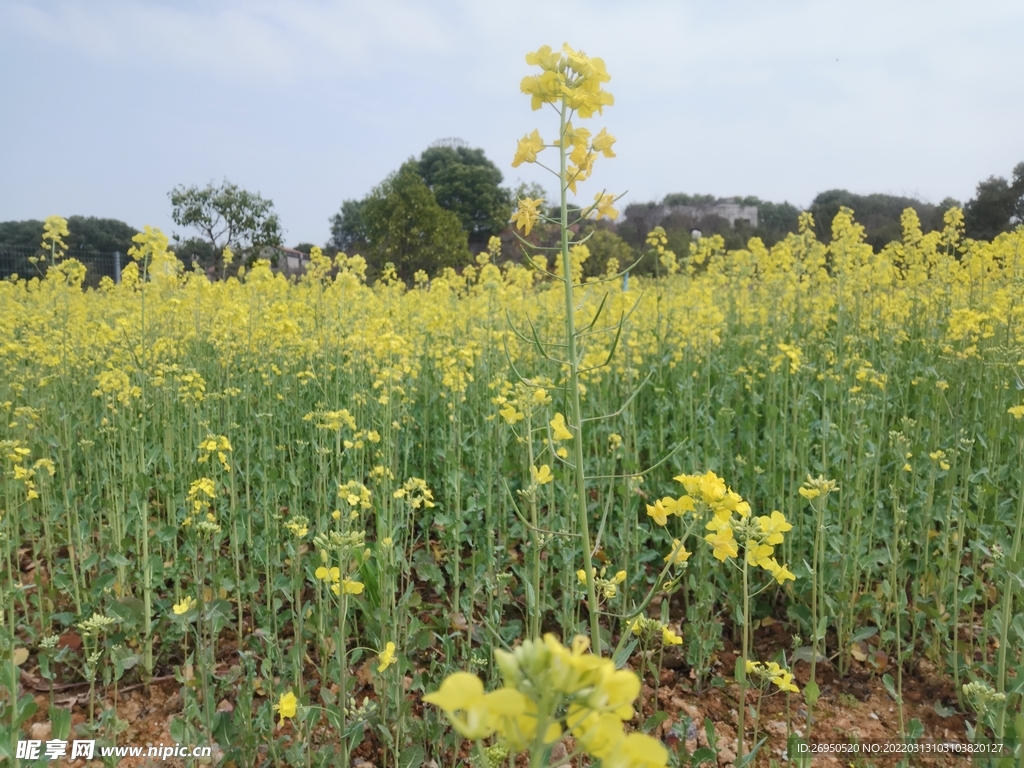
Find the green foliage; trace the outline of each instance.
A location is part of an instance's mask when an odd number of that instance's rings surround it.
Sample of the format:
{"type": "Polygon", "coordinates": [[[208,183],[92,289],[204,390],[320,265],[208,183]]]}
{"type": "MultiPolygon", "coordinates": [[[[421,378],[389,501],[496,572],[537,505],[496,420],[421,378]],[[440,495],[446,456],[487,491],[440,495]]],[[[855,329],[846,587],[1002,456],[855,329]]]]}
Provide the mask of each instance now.
{"type": "Polygon", "coordinates": [[[501,172],[484,154],[483,149],[470,149],[464,145],[434,145],[423,152],[418,160],[411,159],[362,200],[344,200],[338,213],[330,219],[331,233],[327,248],[352,253],[363,253],[367,258],[371,276],[380,272],[386,262],[393,262],[402,278],[409,281],[418,268],[434,275],[447,266],[458,266],[469,262],[468,243],[482,244],[506,227],[512,211],[514,194],[500,186],[503,179],[501,172]]]}
{"type": "MultiPolygon", "coordinates": [[[[120,252],[123,256],[132,245],[132,237],[139,231],[120,220],[80,216],[75,215],[67,219],[69,235],[64,239],[68,246],[69,256],[76,256],[80,254],[120,252]]],[[[38,220],[0,222],[0,245],[21,249],[39,250],[43,229],[43,222],[38,220]]]]}
{"type": "MultiPolygon", "coordinates": [[[[592,277],[607,274],[609,259],[616,259],[616,271],[624,270],[637,260],[639,254],[624,240],[608,226],[593,225],[592,234],[585,244],[590,252],[590,257],[583,265],[583,277],[592,277]]],[[[586,234],[581,232],[581,238],[586,234]]]]}
{"type": "Polygon", "coordinates": [[[340,211],[330,219],[331,229],[331,236],[327,247],[341,251],[360,251],[369,243],[363,216],[364,208],[368,198],[362,200],[347,200],[343,202],[340,211]]]}
{"type": "Polygon", "coordinates": [[[784,238],[787,234],[796,232],[800,210],[789,202],[777,203],[761,200],[755,196],[741,200],[743,205],[755,205],[758,209],[758,226],[754,229],[753,236],[760,237],[765,244],[770,247],[784,238]]]}
{"type": "Polygon", "coordinates": [[[858,195],[842,189],[836,189],[817,194],[809,209],[814,216],[819,237],[827,242],[831,239],[831,223],[842,206],[854,210],[858,222],[865,227],[865,240],[877,252],[891,241],[900,239],[902,234],[901,215],[906,208],[913,208],[920,218],[922,231],[926,233],[942,228],[945,209],[916,199],[885,194],[858,195]]]}
{"type": "Polygon", "coordinates": [[[398,277],[411,282],[416,271],[421,270],[434,274],[446,267],[460,267],[470,262],[467,237],[456,214],[439,206],[433,194],[419,175],[414,162],[408,162],[376,188],[360,205],[363,230],[367,243],[366,260],[371,271],[379,273],[387,262],[394,264],[398,277]]]}
{"type": "Polygon", "coordinates": [[[1013,226],[1024,223],[1024,163],[1019,163],[1013,170],[1012,181],[1008,183],[1005,178],[992,176],[978,184],[975,198],[969,201],[964,209],[966,235],[976,239],[991,239],[1003,232],[1009,231],[1013,226]]]}
{"type": "Polygon", "coordinates": [[[23,221],[10,221],[0,222],[0,243],[4,246],[19,249],[35,249],[39,247],[43,230],[43,222],[39,220],[25,220],[23,221]]]}
{"type": "Polygon", "coordinates": [[[520,182],[513,192],[512,199],[539,199],[550,200],[548,193],[543,186],[536,182],[520,182]]]}
{"type": "Polygon", "coordinates": [[[195,263],[204,268],[214,265],[216,260],[213,248],[209,241],[201,238],[193,237],[175,243],[172,249],[177,257],[188,267],[195,263]]]}
{"type": "Polygon", "coordinates": [[[172,218],[176,224],[197,229],[207,241],[218,259],[226,246],[236,252],[253,251],[262,246],[279,246],[282,241],[282,229],[271,200],[262,198],[260,194],[247,191],[225,180],[218,188],[209,183],[205,188],[177,186],[168,194],[173,207],[172,218]]]}
{"type": "Polygon", "coordinates": [[[484,154],[483,149],[473,149],[463,146],[435,146],[424,151],[415,167],[441,207],[456,214],[471,242],[486,243],[487,239],[506,227],[513,208],[512,194],[500,185],[503,180],[500,170],[484,154]]]}
{"type": "Polygon", "coordinates": [[[713,195],[707,195],[699,194],[691,195],[683,193],[674,193],[666,195],[661,205],[670,206],[684,205],[689,206],[702,206],[714,204],[718,198],[713,195]]]}

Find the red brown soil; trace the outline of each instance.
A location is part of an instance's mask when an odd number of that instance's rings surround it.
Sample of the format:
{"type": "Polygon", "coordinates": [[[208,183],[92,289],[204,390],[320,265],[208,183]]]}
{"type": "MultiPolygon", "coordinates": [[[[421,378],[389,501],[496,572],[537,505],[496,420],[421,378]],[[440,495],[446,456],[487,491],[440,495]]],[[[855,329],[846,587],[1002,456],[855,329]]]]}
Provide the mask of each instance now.
{"type": "MultiPolygon", "coordinates": [[[[716,656],[710,678],[718,676],[717,685],[705,685],[702,691],[696,691],[694,677],[678,651],[666,653],[656,693],[652,676],[647,674],[641,697],[644,717],[650,716],[655,692],[661,709],[669,715],[654,731],[672,749],[691,752],[708,744],[704,730],[705,717],[711,720],[718,738],[718,765],[727,767],[735,760],[738,687],[730,680],[736,655],[726,640],[726,649],[716,656]],[[693,724],[684,729],[686,718],[693,724]]],[[[871,670],[855,661],[847,676],[840,678],[835,667],[825,661],[818,664],[818,677],[821,693],[815,712],[813,735],[815,742],[898,741],[898,711],[881,681],[882,670],[871,670]]],[[[966,742],[964,714],[955,711],[945,718],[938,713],[955,710],[956,698],[951,682],[943,677],[924,659],[903,675],[904,722],[917,718],[924,726],[924,740],[966,742]]],[[[138,686],[119,694],[117,716],[129,726],[118,738],[118,745],[142,746],[175,744],[169,733],[171,719],[181,713],[182,701],[178,683],[166,677],[148,688],[138,686]]],[[[784,764],[787,730],[787,703],[785,694],[777,693],[762,699],[757,739],[769,737],[757,756],[756,765],[784,764]]],[[[768,658],[783,644],[785,634],[780,624],[760,630],[754,640],[759,658],[768,658]]],[[[87,714],[87,688],[77,688],[57,694],[57,703],[72,708],[73,725],[85,721],[87,714]]],[[[813,766],[896,765],[897,759],[876,756],[870,759],[823,755],[815,758],[813,766]]],[[[29,726],[28,737],[43,740],[49,737],[46,693],[35,696],[39,709],[29,726]]],[[[367,740],[353,751],[353,766],[364,768],[383,765],[377,744],[367,740]]],[[[791,695],[788,706],[789,722],[795,733],[806,734],[807,716],[802,695],[791,695]]],[[[183,760],[143,758],[123,758],[118,766],[133,768],[186,765],[183,760]]],[[[962,765],[970,761],[959,757],[917,757],[910,762],[915,765],[962,765]]],[[[809,678],[809,665],[801,661],[792,666],[801,691],[809,678]]],[[[23,685],[41,682],[31,660],[23,668],[23,685]]],[[[748,750],[755,741],[749,715],[746,724],[748,750]]],[[[78,761],[66,764],[79,768],[101,765],[100,761],[78,761]]],[[[748,691],[748,705],[757,705],[756,691],[748,691]]],[[[102,698],[97,706],[112,707],[110,698],[102,698]]],[[[226,698],[219,706],[228,708],[234,704],[226,698]]],[[[373,693],[366,688],[356,698],[373,693]]]]}

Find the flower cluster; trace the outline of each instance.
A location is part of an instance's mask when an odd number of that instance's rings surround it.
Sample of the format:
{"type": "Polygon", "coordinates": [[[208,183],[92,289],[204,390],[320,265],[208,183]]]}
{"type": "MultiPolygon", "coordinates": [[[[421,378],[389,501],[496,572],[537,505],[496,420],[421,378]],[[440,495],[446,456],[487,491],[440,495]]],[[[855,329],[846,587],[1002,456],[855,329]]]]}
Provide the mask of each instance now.
{"type": "Polygon", "coordinates": [[[838,487],[836,481],[827,479],[822,476],[814,477],[808,475],[806,480],[798,491],[801,496],[809,500],[813,500],[827,495],[835,491],[838,487]]]}
{"type": "MultiPolygon", "coordinates": [[[[603,128],[595,135],[586,127],[572,125],[571,115],[584,119],[589,118],[615,102],[613,96],[601,87],[611,79],[602,59],[590,56],[565,44],[560,52],[546,45],[526,56],[526,63],[540,67],[542,73],[525,77],[521,83],[521,91],[531,97],[531,107],[536,110],[546,103],[559,106],[563,114],[562,133],[552,144],[546,143],[537,130],[523,136],[518,142],[511,166],[537,162],[538,154],[548,147],[558,147],[563,153],[567,152],[563,189],[577,194],[577,186],[591,175],[594,163],[599,155],[609,158],[616,157],[612,147],[616,139],[603,128]]],[[[527,236],[536,223],[543,218],[539,211],[544,199],[522,198],[512,220],[527,236]]],[[[596,214],[597,218],[617,218],[618,212],[613,206],[615,196],[601,192],[594,196],[595,201],[582,215],[596,214]]]]}
{"type": "Polygon", "coordinates": [[[190,596],[185,596],[182,600],[172,605],[172,610],[175,615],[180,616],[187,613],[196,605],[196,601],[190,596]]]}
{"type": "Polygon", "coordinates": [[[684,640],[670,627],[657,620],[642,616],[638,616],[629,625],[629,630],[647,644],[655,637],[660,639],[662,645],[667,646],[681,645],[684,640]]]}
{"type": "Polygon", "coordinates": [[[504,686],[485,694],[483,683],[474,675],[460,671],[448,677],[436,692],[423,696],[424,700],[442,709],[457,732],[466,738],[480,740],[496,736],[498,745],[514,753],[534,746],[538,740],[549,746],[570,733],[579,747],[606,766],[663,766],[667,764],[668,753],[657,739],[638,733],[626,734],[622,724],[634,718],[633,702],[640,692],[640,680],[632,671],[616,670],[612,661],[589,653],[589,641],[580,635],[568,649],[549,633],[542,640],[526,641],[512,652],[494,650],[504,686]]]}
{"type": "MultiPolygon", "coordinates": [[[[354,512],[357,507],[366,511],[372,508],[372,494],[370,490],[360,482],[355,480],[351,480],[344,484],[340,484],[338,490],[337,494],[339,498],[351,507],[354,512]]],[[[340,511],[338,515],[340,518],[340,511]]]]}
{"type": "Polygon", "coordinates": [[[319,552],[321,564],[314,572],[315,579],[326,583],[336,596],[361,594],[364,589],[364,584],[343,574],[342,567],[347,571],[351,568],[356,568],[370,557],[370,550],[364,548],[364,534],[360,531],[345,533],[331,531],[325,534],[317,534],[313,540],[313,545],[319,552]],[[342,566],[331,566],[331,561],[341,562],[342,566]]]}
{"type": "MultiPolygon", "coordinates": [[[[62,238],[70,235],[65,218],[55,215],[48,217],[44,223],[44,231],[41,246],[43,250],[51,254],[55,261],[62,259],[67,250],[67,245],[62,238]]],[[[41,260],[46,260],[43,256],[41,260]]]]}
{"type": "Polygon", "coordinates": [[[596,112],[600,114],[604,106],[612,105],[615,101],[611,94],[603,90],[602,85],[611,79],[601,58],[587,56],[581,51],[575,51],[566,42],[560,52],[546,45],[525,56],[527,64],[540,67],[542,71],[539,75],[527,76],[522,80],[520,88],[523,93],[531,96],[531,108],[536,111],[545,103],[558,104],[564,98],[568,106],[584,118],[589,118],[596,112]]]}
{"type": "Polygon", "coordinates": [[[31,453],[30,449],[20,445],[17,441],[1,441],[0,450],[12,464],[10,472],[10,476],[16,481],[24,485],[26,500],[40,498],[35,480],[37,476],[36,471],[41,469],[46,471],[50,477],[54,476],[56,469],[52,460],[43,458],[36,461],[31,467],[25,466],[24,462],[31,453]]]}
{"type": "MultiPolygon", "coordinates": [[[[593,575],[596,590],[606,599],[613,599],[617,594],[617,589],[619,585],[626,581],[627,577],[626,571],[622,570],[617,571],[610,579],[606,577],[608,568],[604,567],[600,572],[595,568],[592,569],[592,577],[593,575]]],[[[579,583],[585,585],[587,581],[585,570],[581,569],[577,571],[577,576],[579,583]]]]}
{"type": "MultiPolygon", "coordinates": [[[[710,532],[703,537],[713,548],[713,556],[722,562],[738,557],[741,545],[744,550],[746,563],[766,569],[779,584],[795,579],[794,574],[774,557],[774,547],[784,541],[783,534],[793,528],[780,511],[773,511],[770,515],[754,517],[749,504],[711,470],[701,475],[681,475],[674,478],[683,484],[686,494],[678,498],[664,497],[647,506],[647,514],[658,526],[666,526],[669,515],[682,516],[688,512],[698,516],[711,515],[705,527],[710,532]]],[[[665,558],[666,562],[683,563],[691,556],[680,540],[674,538],[672,551],[665,558]]]]}
{"type": "Polygon", "coordinates": [[[765,663],[747,660],[745,667],[747,675],[752,677],[764,684],[775,684],[780,691],[799,693],[799,689],[793,681],[793,676],[791,672],[781,667],[778,663],[773,661],[765,663]]]}
{"type": "Polygon", "coordinates": [[[666,248],[668,241],[666,233],[663,227],[657,225],[653,230],[648,233],[645,243],[652,248],[659,264],[665,268],[667,274],[672,275],[676,274],[679,270],[679,266],[676,255],[673,251],[666,248]]]}
{"type": "Polygon", "coordinates": [[[414,477],[410,477],[402,486],[393,493],[394,498],[404,498],[413,509],[428,508],[434,507],[433,494],[431,490],[423,479],[414,477]]]}
{"type": "MultiPolygon", "coordinates": [[[[204,477],[196,480],[191,483],[187,496],[190,508],[182,524],[183,528],[191,525],[195,516],[205,509],[209,510],[211,502],[217,497],[215,484],[212,479],[204,477]]],[[[215,516],[208,510],[206,517],[209,522],[215,522],[215,516]]]]}
{"type": "Polygon", "coordinates": [[[226,471],[230,471],[231,467],[228,461],[227,452],[232,451],[232,445],[226,436],[220,435],[208,435],[206,439],[199,444],[200,455],[197,460],[199,464],[207,462],[212,455],[216,453],[218,460],[226,471]]]}

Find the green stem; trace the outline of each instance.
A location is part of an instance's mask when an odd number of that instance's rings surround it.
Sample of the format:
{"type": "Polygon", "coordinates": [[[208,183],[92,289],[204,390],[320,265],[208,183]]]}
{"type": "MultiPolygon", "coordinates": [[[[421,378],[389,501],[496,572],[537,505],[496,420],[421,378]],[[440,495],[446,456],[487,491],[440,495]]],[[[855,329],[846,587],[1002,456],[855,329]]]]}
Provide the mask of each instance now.
{"type": "Polygon", "coordinates": [[[559,158],[561,255],[565,288],[565,329],[569,369],[569,387],[568,398],[570,406],[569,422],[573,433],[577,504],[576,514],[583,551],[583,562],[585,571],[592,645],[595,655],[600,656],[602,652],[598,606],[593,569],[587,505],[584,463],[582,420],[579,387],[579,357],[576,344],[575,310],[569,243],[567,194],[566,180],[567,176],[566,148],[563,139],[566,131],[568,105],[563,97],[560,111],[559,158]]]}
{"type": "Polygon", "coordinates": [[[744,552],[742,571],[743,602],[741,658],[736,670],[739,686],[739,691],[737,733],[737,762],[742,760],[744,752],[744,727],[747,683],[746,674],[746,664],[749,657],[749,593],[748,566],[744,552]]]}

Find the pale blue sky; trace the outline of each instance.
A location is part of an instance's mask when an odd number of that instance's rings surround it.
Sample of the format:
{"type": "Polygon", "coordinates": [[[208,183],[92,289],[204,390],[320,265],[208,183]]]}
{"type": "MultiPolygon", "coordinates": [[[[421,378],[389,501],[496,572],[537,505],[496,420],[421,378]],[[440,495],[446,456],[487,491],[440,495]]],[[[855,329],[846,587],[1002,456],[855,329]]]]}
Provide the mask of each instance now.
{"type": "Polygon", "coordinates": [[[566,42],[606,61],[616,105],[588,122],[617,136],[617,159],[601,159],[580,194],[629,191],[623,203],[659,199],[672,192],[749,195],[805,206],[825,188],[905,194],[936,202],[947,196],[969,199],[979,179],[1007,175],[1024,157],[1024,3],[1019,0],[806,2],[633,0],[629,2],[440,0],[436,2],[291,0],[33,2],[0,0],[0,220],[79,214],[107,217],[174,230],[167,192],[176,185],[228,180],[273,199],[290,243],[327,241],[329,219],[345,199],[362,197],[400,164],[439,138],[458,137],[486,151],[512,185],[523,179],[554,187],[537,168],[509,167],[517,138],[537,127],[546,138],[552,131],[552,114],[532,111],[518,88],[526,51],[566,42]]]}

